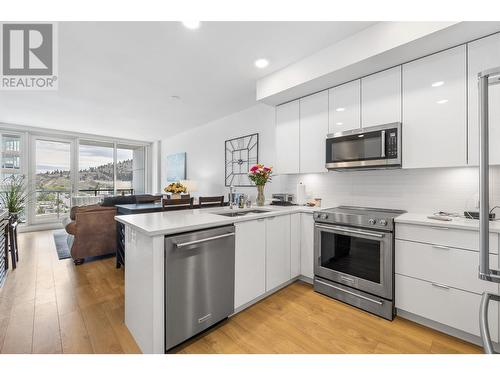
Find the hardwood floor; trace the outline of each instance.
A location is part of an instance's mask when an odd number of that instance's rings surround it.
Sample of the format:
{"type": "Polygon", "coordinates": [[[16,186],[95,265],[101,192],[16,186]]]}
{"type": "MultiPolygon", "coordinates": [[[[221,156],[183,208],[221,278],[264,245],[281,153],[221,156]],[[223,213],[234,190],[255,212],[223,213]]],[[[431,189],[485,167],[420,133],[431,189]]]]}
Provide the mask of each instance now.
{"type": "MultiPolygon", "coordinates": [[[[0,353],[140,353],[139,349],[124,324],[124,291],[123,270],[114,268],[114,257],[92,262],[75,267],[71,260],[58,260],[51,231],[20,234],[19,242],[21,258],[17,269],[10,273],[4,286],[0,290],[0,353]]],[[[177,353],[482,353],[481,348],[400,318],[390,322],[315,293],[308,284],[297,282],[231,318],[201,336],[189,341],[176,349],[177,353]]]]}
{"type": "Polygon", "coordinates": [[[124,278],[123,269],[116,269],[114,257],[87,263],[76,267],[70,259],[59,260],[55,248],[52,231],[19,234],[20,261],[16,270],[10,271],[4,286],[0,290],[0,353],[140,353],[139,349],[123,322],[124,318],[124,278]]]}

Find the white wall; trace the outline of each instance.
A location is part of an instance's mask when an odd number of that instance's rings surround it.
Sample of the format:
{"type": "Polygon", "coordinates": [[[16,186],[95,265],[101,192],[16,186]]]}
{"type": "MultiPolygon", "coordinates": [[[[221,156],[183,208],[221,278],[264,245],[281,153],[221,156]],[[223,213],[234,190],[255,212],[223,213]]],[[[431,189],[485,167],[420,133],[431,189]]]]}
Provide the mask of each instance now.
{"type": "MultiPolygon", "coordinates": [[[[465,209],[475,209],[478,196],[478,169],[474,167],[454,168],[409,169],[339,172],[331,172],[319,174],[275,176],[272,183],[266,187],[266,198],[270,198],[272,192],[284,192],[295,193],[297,182],[303,182],[310,198],[322,197],[324,208],[339,205],[351,205],[403,209],[410,212],[431,213],[441,210],[446,211],[461,212],[465,209]]],[[[275,108],[262,104],[258,104],[250,108],[166,139],[162,141],[161,154],[161,176],[162,186],[166,185],[166,155],[179,152],[187,152],[187,177],[197,181],[198,190],[194,195],[214,195],[227,194],[228,190],[224,185],[224,140],[257,132],[259,133],[259,161],[268,165],[273,165],[275,160],[275,108]]],[[[491,175],[491,204],[500,204],[500,167],[493,167],[491,175]]],[[[256,193],[255,188],[238,188],[238,191],[249,193],[255,201],[256,193]]]]}
{"type": "MultiPolygon", "coordinates": [[[[275,158],[275,108],[264,104],[258,104],[245,110],[208,123],[200,127],[195,128],[162,140],[161,153],[161,175],[162,187],[166,186],[166,155],[181,152],[187,152],[187,179],[197,181],[198,191],[193,195],[220,195],[228,193],[228,189],[224,185],[225,161],[224,142],[229,139],[259,132],[259,162],[273,166],[275,158]]],[[[266,187],[266,198],[270,198],[273,191],[279,191],[279,177],[266,187]]],[[[255,202],[256,196],[256,187],[249,188],[237,188],[238,192],[249,193],[255,202]]]]}

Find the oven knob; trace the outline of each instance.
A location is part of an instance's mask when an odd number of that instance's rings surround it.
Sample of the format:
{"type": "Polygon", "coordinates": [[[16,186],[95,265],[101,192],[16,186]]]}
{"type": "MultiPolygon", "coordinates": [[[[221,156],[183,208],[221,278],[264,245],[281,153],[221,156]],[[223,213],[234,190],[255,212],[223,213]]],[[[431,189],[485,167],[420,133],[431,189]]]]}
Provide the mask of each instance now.
{"type": "Polygon", "coordinates": [[[386,226],[387,225],[387,221],[385,219],[381,219],[379,222],[380,225],[386,226]]]}
{"type": "Polygon", "coordinates": [[[375,225],[376,224],[376,220],[374,219],[369,219],[368,222],[370,225],[375,225]]]}
{"type": "Polygon", "coordinates": [[[321,220],[322,218],[323,220],[328,218],[328,215],[326,214],[321,214],[320,216],[321,220]]]}

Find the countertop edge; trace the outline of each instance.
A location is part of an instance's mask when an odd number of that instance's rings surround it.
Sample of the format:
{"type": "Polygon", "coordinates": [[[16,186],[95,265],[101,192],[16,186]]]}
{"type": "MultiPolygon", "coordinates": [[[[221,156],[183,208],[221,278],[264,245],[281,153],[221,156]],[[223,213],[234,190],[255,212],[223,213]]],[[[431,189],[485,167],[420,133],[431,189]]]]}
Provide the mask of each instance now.
{"type": "MultiPolygon", "coordinates": [[[[429,219],[426,214],[417,214],[407,213],[395,218],[396,224],[407,224],[424,226],[437,227],[442,227],[474,231],[479,231],[479,220],[460,218],[454,218],[450,221],[441,221],[437,220],[429,219]]],[[[496,233],[500,233],[500,221],[490,222],[490,232],[496,233]]]]}
{"type": "Polygon", "coordinates": [[[236,217],[228,217],[224,219],[221,215],[214,214],[213,211],[205,213],[213,215],[215,220],[217,217],[217,221],[210,223],[187,225],[170,229],[169,228],[158,230],[148,230],[128,220],[139,215],[148,215],[152,213],[145,213],[129,215],[119,215],[115,216],[115,220],[125,225],[129,226],[150,237],[178,234],[181,233],[233,224],[241,222],[256,220],[271,217],[287,215],[298,213],[307,213],[311,214],[325,208],[319,207],[299,207],[295,206],[289,207],[270,208],[268,205],[261,208],[268,211],[268,212],[246,216],[236,217]]]}

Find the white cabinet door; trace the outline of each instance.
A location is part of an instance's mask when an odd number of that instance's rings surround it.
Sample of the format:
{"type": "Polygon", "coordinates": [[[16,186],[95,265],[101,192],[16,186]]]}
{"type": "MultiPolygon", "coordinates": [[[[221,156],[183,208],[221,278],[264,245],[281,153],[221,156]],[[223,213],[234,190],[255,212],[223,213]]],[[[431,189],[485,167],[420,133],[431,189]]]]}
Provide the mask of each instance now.
{"type": "MultiPolygon", "coordinates": [[[[478,165],[479,161],[479,148],[478,93],[478,73],[485,70],[495,68],[500,66],[500,34],[496,34],[488,37],[483,38],[468,44],[468,140],[468,165],[478,165]]],[[[500,85],[495,85],[489,87],[489,122],[490,154],[490,164],[500,164],[500,147],[497,146],[500,139],[500,85]]]]}
{"type": "Polygon", "coordinates": [[[291,276],[290,259],[290,215],[270,217],[266,219],[266,291],[269,291],[290,280],[291,276]]]}
{"type": "Polygon", "coordinates": [[[401,122],[401,65],[366,77],[361,79],[361,127],[367,127],[396,122],[401,122]]]}
{"type": "Polygon", "coordinates": [[[329,133],[333,133],[340,132],[361,127],[360,118],[360,80],[356,80],[333,88],[329,90],[329,133]]]}
{"type": "Polygon", "coordinates": [[[462,166],[466,164],[466,69],[466,46],[462,45],[403,65],[403,168],[447,167],[462,166]]]}
{"type": "Polygon", "coordinates": [[[290,245],[290,269],[291,279],[300,275],[300,265],[301,261],[300,256],[301,221],[300,217],[301,214],[298,213],[290,215],[290,236],[291,240],[290,245]]]}
{"type": "Polygon", "coordinates": [[[323,91],[300,99],[300,173],[317,173],[326,172],[325,165],[325,140],[328,133],[328,91],[323,91]]]}
{"type": "Polygon", "coordinates": [[[292,102],[281,105],[276,108],[276,173],[283,174],[294,174],[299,173],[299,136],[300,132],[299,119],[299,100],[297,100],[292,102]]]}
{"type": "Polygon", "coordinates": [[[314,276],[314,224],[313,215],[308,213],[301,213],[301,234],[300,238],[301,244],[301,249],[300,253],[301,259],[301,275],[305,276],[312,279],[314,276]]]}
{"type": "Polygon", "coordinates": [[[264,219],[235,223],[235,309],[251,301],[265,293],[266,289],[266,223],[264,219]]]}

